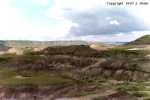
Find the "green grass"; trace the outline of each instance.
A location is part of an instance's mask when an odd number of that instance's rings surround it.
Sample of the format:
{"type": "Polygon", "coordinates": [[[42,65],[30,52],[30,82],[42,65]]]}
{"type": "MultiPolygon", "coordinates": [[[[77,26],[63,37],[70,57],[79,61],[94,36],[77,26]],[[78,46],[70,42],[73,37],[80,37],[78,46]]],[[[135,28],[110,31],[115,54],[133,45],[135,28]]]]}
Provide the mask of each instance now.
{"type": "Polygon", "coordinates": [[[39,85],[54,85],[67,83],[71,83],[72,81],[73,80],[69,79],[59,76],[56,72],[54,74],[54,72],[42,71],[34,72],[36,71],[31,71],[17,72],[16,70],[8,68],[0,68],[0,84],[3,85],[24,85],[28,84],[39,85]]]}
{"type": "Polygon", "coordinates": [[[52,72],[44,70],[38,71],[21,71],[19,72],[14,69],[1,67],[0,70],[0,85],[14,86],[23,85],[37,85],[41,86],[46,85],[57,85],[77,83],[83,83],[78,86],[96,86],[96,89],[90,91],[82,90],[77,93],[73,93],[75,92],[73,91],[67,94],[69,95],[76,96],[82,96],[91,94],[95,94],[106,90],[110,90],[125,91],[138,97],[142,97],[149,98],[150,96],[150,82],[147,81],[143,82],[127,82],[117,83],[115,84],[108,80],[94,80],[90,82],[87,81],[89,80],[83,80],[88,82],[79,81],[81,80],[77,80],[71,76],[69,72],[61,72],[64,74],[62,74],[58,72],[52,72]]]}
{"type": "Polygon", "coordinates": [[[129,43],[128,44],[128,45],[132,45],[137,44],[135,45],[144,44],[150,44],[150,35],[146,35],[144,36],[143,36],[137,39],[136,40],[129,43]]]}
{"type": "Polygon", "coordinates": [[[124,56],[122,57],[126,56],[124,57],[128,56],[132,57],[130,56],[134,57],[137,57],[142,56],[142,57],[146,54],[148,53],[146,51],[142,51],[141,49],[141,51],[137,50],[129,50],[125,48],[114,48],[107,50],[103,52],[102,52],[104,56],[111,56],[109,57],[117,56],[124,56]]]}
{"type": "Polygon", "coordinates": [[[143,82],[125,82],[121,84],[117,85],[116,84],[116,89],[120,91],[124,91],[129,92],[129,93],[134,95],[138,97],[149,98],[150,98],[150,87],[149,89],[150,83],[147,81],[143,82]]]}
{"type": "Polygon", "coordinates": [[[4,54],[0,55],[0,63],[6,63],[10,61],[10,60],[16,56],[15,54],[4,54]]]}

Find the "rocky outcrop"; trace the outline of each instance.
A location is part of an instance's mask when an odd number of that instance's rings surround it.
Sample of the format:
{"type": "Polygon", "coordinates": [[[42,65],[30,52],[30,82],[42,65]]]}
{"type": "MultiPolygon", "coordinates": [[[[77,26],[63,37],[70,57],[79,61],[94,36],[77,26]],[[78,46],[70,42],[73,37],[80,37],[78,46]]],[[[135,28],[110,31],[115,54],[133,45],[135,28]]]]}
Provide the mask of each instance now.
{"type": "Polygon", "coordinates": [[[78,46],[71,45],[73,46],[62,46],[58,47],[58,46],[53,47],[49,47],[39,52],[36,52],[32,54],[28,54],[15,57],[12,61],[8,62],[11,64],[8,66],[14,66],[14,68],[18,68],[16,69],[20,71],[23,70],[34,70],[38,71],[38,70],[59,71],[64,71],[69,70],[72,75],[72,76],[76,77],[80,79],[106,79],[123,80],[134,81],[149,80],[150,73],[149,64],[149,59],[145,56],[146,54],[141,51],[131,51],[119,49],[113,49],[101,51],[99,51],[92,49],[88,46],[82,45],[78,46]]]}
{"type": "MultiPolygon", "coordinates": [[[[86,45],[73,45],[71,46],[61,46],[49,47],[41,51],[28,53],[23,55],[16,55],[8,58],[8,54],[6,57],[1,57],[1,63],[3,60],[3,66],[14,69],[12,70],[16,72],[17,78],[28,77],[28,78],[32,77],[28,75],[24,72],[32,71],[36,72],[40,71],[44,71],[48,74],[48,78],[50,73],[55,73],[51,77],[59,76],[64,78],[62,79],[67,79],[72,80],[67,83],[62,84],[62,83],[46,86],[27,85],[13,86],[4,86],[4,85],[0,87],[0,99],[5,100],[46,100],[46,99],[50,100],[54,100],[57,98],[65,97],[80,96],[74,93],[87,93],[94,92],[98,89],[104,92],[104,87],[100,88],[101,84],[96,81],[110,80],[121,81],[131,81],[133,82],[150,80],[150,74],[149,65],[150,59],[146,56],[145,52],[141,51],[121,49],[110,49],[98,51],[93,49],[86,45]],[[20,76],[18,76],[18,72],[20,76]]],[[[131,96],[125,93],[118,93],[108,96],[108,97],[112,97],[116,98],[115,95],[119,95],[120,98],[125,97],[130,98],[131,96]]],[[[99,98],[95,98],[94,100],[99,100],[99,98]]],[[[9,75],[11,79],[16,79],[13,78],[9,75]]],[[[5,84],[6,79],[3,79],[5,84]]],[[[103,97],[104,98],[107,100],[107,97],[103,97]]],[[[37,84],[39,83],[34,83],[37,84]]],[[[134,100],[134,96],[133,99],[134,100]]]]}
{"type": "Polygon", "coordinates": [[[29,85],[12,86],[0,86],[0,100],[57,100],[58,98],[62,98],[67,97],[65,98],[70,98],[74,96],[78,96],[73,94],[78,94],[79,96],[78,92],[79,93],[82,91],[93,91],[98,87],[87,85],[89,86],[85,85],[80,85],[76,86],[78,85],[68,84],[62,84],[60,85],[43,86],[29,85]]]}
{"type": "Polygon", "coordinates": [[[93,99],[94,100],[139,100],[137,97],[130,94],[126,92],[118,92],[111,94],[107,96],[98,97],[93,99]]]}

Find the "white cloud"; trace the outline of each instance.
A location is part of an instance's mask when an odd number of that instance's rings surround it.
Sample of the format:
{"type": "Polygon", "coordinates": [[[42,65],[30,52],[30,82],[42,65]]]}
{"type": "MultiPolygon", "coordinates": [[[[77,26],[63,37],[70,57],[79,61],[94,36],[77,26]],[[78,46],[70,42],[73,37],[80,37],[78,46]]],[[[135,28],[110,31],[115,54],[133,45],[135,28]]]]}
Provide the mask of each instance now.
{"type": "Polygon", "coordinates": [[[105,0],[87,0],[89,1],[81,0],[54,0],[54,5],[48,9],[48,12],[47,10],[46,15],[52,18],[63,19],[64,19],[63,13],[64,15],[64,10],[74,10],[83,12],[91,10],[91,11],[97,8],[101,8],[105,7],[105,0]]]}
{"type": "Polygon", "coordinates": [[[48,6],[49,0],[32,0],[33,3],[40,6],[48,6]]]}
{"type": "Polygon", "coordinates": [[[105,19],[109,21],[109,20],[113,19],[110,17],[106,17],[105,19]]]}
{"type": "Polygon", "coordinates": [[[106,17],[105,20],[110,22],[108,23],[111,25],[120,25],[119,21],[114,19],[111,17],[106,17]]]}
{"type": "Polygon", "coordinates": [[[116,20],[111,20],[109,23],[112,25],[120,25],[120,23],[116,20]]]}
{"type": "Polygon", "coordinates": [[[55,5],[53,6],[56,6],[60,8],[67,8],[71,9],[69,8],[82,11],[92,9],[98,7],[106,5],[105,4],[105,0],[87,0],[89,1],[81,0],[56,0],[54,1],[55,5]]]}
{"type": "MultiPolygon", "coordinates": [[[[150,13],[148,13],[150,8],[149,4],[148,6],[140,6],[134,9],[135,10],[135,14],[137,14],[137,16],[141,17],[145,23],[149,26],[150,26],[150,13]]],[[[149,1],[149,3],[150,3],[150,2],[149,1]]],[[[134,12],[133,11],[133,13],[134,13],[134,12]]]]}
{"type": "Polygon", "coordinates": [[[85,41],[83,40],[88,41],[86,40],[90,41],[94,41],[107,42],[127,42],[132,41],[142,36],[149,34],[150,36],[150,31],[139,31],[141,32],[137,31],[134,31],[130,33],[121,33],[115,34],[101,35],[103,34],[99,35],[90,35],[86,36],[74,37],[69,37],[73,40],[82,40],[85,41]]]}
{"type": "Polygon", "coordinates": [[[84,40],[99,41],[106,42],[125,42],[132,41],[142,36],[149,34],[150,36],[150,31],[134,31],[130,33],[120,33],[116,34],[102,35],[97,35],[93,36],[95,35],[88,37],[90,36],[84,37],[81,38],[84,40]]]}
{"type": "Polygon", "coordinates": [[[69,30],[71,25],[70,26],[70,22],[64,21],[66,22],[60,23],[56,25],[51,26],[44,22],[40,22],[40,20],[31,20],[26,17],[16,8],[11,6],[9,0],[1,0],[0,3],[0,8],[1,6],[0,13],[0,35],[1,35],[0,39],[19,39],[36,40],[42,40],[47,39],[47,40],[60,38],[65,36],[69,30]]]}
{"type": "MultiPolygon", "coordinates": [[[[108,1],[106,0],[54,0],[54,2],[53,6],[48,9],[46,13],[46,15],[50,18],[54,19],[58,24],[50,26],[48,23],[44,22],[39,22],[41,21],[33,18],[32,20],[31,20],[27,18],[27,17],[23,15],[23,12],[19,11],[19,8],[14,8],[16,7],[11,6],[10,1],[12,0],[0,0],[0,35],[1,35],[0,39],[20,39],[39,40],[51,40],[65,38],[69,31],[72,26],[79,27],[81,26],[64,17],[64,10],[73,10],[81,12],[86,12],[91,11],[91,12],[98,9],[99,10],[105,8],[105,1],[108,1]]],[[[113,41],[118,40],[122,41],[131,40],[136,38],[145,34],[150,34],[147,32],[132,32],[131,34],[127,33],[123,33],[107,35],[98,35],[100,36],[94,35],[82,37],[74,37],[77,39],[83,39],[107,41],[113,41]]],[[[129,10],[133,9],[134,10],[130,13],[134,13],[139,17],[143,18],[143,21],[150,25],[150,14],[148,13],[149,7],[149,6],[142,6],[134,8],[129,8],[129,10]]],[[[33,3],[40,6],[47,6],[49,2],[47,1],[49,0],[32,0],[32,4],[33,3]]],[[[109,16],[105,19],[103,20],[107,20],[110,24],[115,25],[120,25],[120,23],[111,16],[109,16]]]]}

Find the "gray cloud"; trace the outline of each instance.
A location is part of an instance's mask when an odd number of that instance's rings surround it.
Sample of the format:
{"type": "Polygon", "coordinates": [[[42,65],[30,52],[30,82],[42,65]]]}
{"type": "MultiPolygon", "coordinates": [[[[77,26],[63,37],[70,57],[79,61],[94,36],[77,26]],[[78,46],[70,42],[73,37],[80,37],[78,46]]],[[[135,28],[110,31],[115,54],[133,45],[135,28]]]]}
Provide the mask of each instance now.
{"type": "Polygon", "coordinates": [[[73,9],[64,9],[64,16],[68,19],[72,21],[73,23],[77,23],[79,25],[77,26],[72,26],[68,35],[79,36],[93,35],[106,34],[114,34],[122,32],[123,33],[128,33],[134,31],[138,31],[147,30],[147,28],[142,20],[125,9],[121,8],[105,8],[103,9],[96,9],[92,11],[92,10],[84,12],[72,10],[73,9]]]}

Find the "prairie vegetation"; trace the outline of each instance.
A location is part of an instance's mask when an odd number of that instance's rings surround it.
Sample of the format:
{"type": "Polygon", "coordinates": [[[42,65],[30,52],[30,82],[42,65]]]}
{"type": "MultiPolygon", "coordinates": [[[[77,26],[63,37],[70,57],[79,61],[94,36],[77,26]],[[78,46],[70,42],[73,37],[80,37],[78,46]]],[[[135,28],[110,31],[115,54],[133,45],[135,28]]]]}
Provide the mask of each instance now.
{"type": "Polygon", "coordinates": [[[120,92],[124,91],[135,97],[143,96],[144,97],[149,98],[149,93],[141,92],[142,91],[146,91],[146,89],[149,85],[144,86],[150,79],[150,69],[148,69],[150,60],[147,56],[150,52],[146,50],[130,50],[124,46],[120,46],[103,50],[96,50],[87,45],[71,45],[69,46],[56,46],[48,47],[40,51],[33,51],[29,49],[25,51],[23,55],[7,54],[0,55],[0,85],[9,86],[22,86],[31,85],[40,87],[43,86],[48,86],[48,88],[52,90],[50,94],[55,98],[59,96],[61,97],[84,96],[84,95],[102,93],[108,90],[120,92]],[[58,91],[55,94],[54,91],[58,91]]]}

